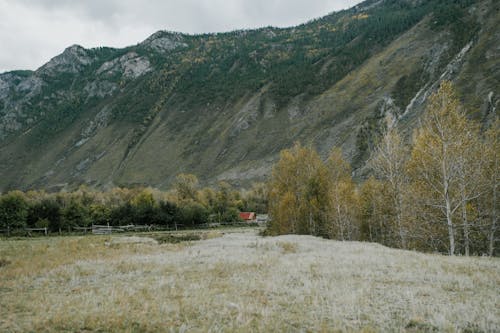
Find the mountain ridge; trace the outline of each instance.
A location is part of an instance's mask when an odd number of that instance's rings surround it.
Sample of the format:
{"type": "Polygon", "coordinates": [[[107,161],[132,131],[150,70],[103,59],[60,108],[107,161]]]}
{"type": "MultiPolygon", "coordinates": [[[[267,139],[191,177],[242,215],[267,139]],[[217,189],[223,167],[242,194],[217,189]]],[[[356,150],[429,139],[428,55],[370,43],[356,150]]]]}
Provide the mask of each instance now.
{"type": "Polygon", "coordinates": [[[103,48],[85,49],[74,44],[35,71],[14,71],[0,74],[0,191],[15,188],[67,188],[85,184],[98,187],[145,185],[166,188],[178,172],[193,172],[207,183],[224,179],[241,186],[250,181],[265,179],[280,150],[298,141],[316,146],[323,155],[334,145],[340,145],[360,176],[376,137],[386,124],[396,121],[403,130],[412,131],[429,95],[445,79],[454,81],[472,117],[485,121],[495,115],[499,90],[498,37],[499,5],[492,1],[365,1],[357,6],[290,28],[265,28],[213,34],[190,35],[159,31],[136,45],[121,49],[103,48]]]}

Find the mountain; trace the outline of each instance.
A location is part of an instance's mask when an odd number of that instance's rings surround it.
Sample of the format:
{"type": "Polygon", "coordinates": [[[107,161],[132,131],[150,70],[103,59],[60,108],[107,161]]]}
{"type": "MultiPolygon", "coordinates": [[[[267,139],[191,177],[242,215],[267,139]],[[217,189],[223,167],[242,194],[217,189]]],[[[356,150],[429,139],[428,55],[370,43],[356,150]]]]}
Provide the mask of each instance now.
{"type": "Polygon", "coordinates": [[[0,74],[0,190],[37,188],[56,189],[86,184],[97,187],[149,185],[165,189],[179,172],[195,173],[205,184],[224,179],[239,185],[266,178],[281,149],[289,147],[296,141],[313,145],[324,155],[334,146],[341,146],[360,176],[374,142],[386,124],[395,122],[407,132],[414,128],[429,96],[443,80],[453,80],[471,117],[486,123],[495,115],[500,98],[500,4],[494,0],[368,0],[348,10],[340,11],[293,28],[266,28],[225,33],[194,35],[159,31],[141,43],[123,49],[105,48],[86,49],[77,45],[72,46],[35,71],[16,71],[0,74]]]}

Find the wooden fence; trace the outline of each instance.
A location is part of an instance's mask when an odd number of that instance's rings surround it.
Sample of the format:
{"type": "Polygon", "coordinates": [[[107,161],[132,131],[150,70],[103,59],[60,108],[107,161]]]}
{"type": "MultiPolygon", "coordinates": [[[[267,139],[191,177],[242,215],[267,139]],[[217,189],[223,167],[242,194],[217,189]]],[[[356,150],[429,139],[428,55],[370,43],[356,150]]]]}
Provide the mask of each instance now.
{"type": "MultiPolygon", "coordinates": [[[[148,232],[153,231],[172,231],[180,229],[184,229],[185,226],[181,224],[176,224],[173,226],[147,225],[127,225],[123,226],[97,225],[94,224],[88,227],[74,226],[68,227],[68,232],[82,232],[86,234],[91,232],[93,234],[99,235],[123,232],[138,231],[136,232],[144,231],[148,232]]],[[[222,226],[250,226],[261,225],[267,221],[258,220],[250,222],[210,223],[201,224],[191,227],[204,229],[215,228],[222,226]]],[[[43,232],[44,236],[48,236],[49,232],[48,228],[34,228],[12,229],[8,228],[6,229],[0,229],[0,233],[5,233],[8,237],[13,232],[25,231],[27,236],[32,236],[32,232],[43,232]]]]}
{"type": "Polygon", "coordinates": [[[136,225],[116,226],[112,226],[108,225],[92,225],[91,229],[93,234],[109,234],[118,232],[135,231],[150,231],[152,230],[152,226],[148,225],[136,225]]]}
{"type": "Polygon", "coordinates": [[[27,236],[32,236],[31,232],[38,231],[43,232],[46,237],[48,234],[48,228],[32,228],[14,229],[10,229],[10,227],[7,227],[7,229],[0,229],[0,233],[4,233],[8,236],[10,236],[11,232],[25,231],[23,232],[25,232],[27,236]]]}
{"type": "Polygon", "coordinates": [[[92,231],[92,227],[84,227],[74,226],[69,230],[82,231],[86,234],[88,232],[92,231]]]}
{"type": "Polygon", "coordinates": [[[34,231],[43,231],[46,237],[48,234],[48,230],[45,226],[44,228],[25,228],[24,230],[27,232],[28,236],[31,236],[31,232],[34,231]]]}

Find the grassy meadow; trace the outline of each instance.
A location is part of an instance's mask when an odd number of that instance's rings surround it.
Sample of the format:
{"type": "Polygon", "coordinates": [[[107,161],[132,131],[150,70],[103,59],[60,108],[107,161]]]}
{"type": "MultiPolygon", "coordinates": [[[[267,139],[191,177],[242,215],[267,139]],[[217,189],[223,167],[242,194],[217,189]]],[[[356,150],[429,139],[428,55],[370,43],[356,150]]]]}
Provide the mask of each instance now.
{"type": "Polygon", "coordinates": [[[0,240],[0,331],[7,332],[232,332],[333,332],[500,332],[500,258],[452,257],[391,249],[378,244],[334,241],[307,236],[260,237],[257,229],[235,229],[147,235],[77,236],[0,240]]]}

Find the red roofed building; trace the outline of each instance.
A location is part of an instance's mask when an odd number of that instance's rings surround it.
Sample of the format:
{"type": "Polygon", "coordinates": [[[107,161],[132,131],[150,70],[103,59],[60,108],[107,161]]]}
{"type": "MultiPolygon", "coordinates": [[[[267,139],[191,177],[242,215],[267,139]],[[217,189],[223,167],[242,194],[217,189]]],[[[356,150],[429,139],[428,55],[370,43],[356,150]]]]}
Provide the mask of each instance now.
{"type": "Polygon", "coordinates": [[[239,214],[240,218],[244,220],[245,221],[249,222],[257,220],[256,219],[256,213],[252,212],[240,212],[239,214]]]}

